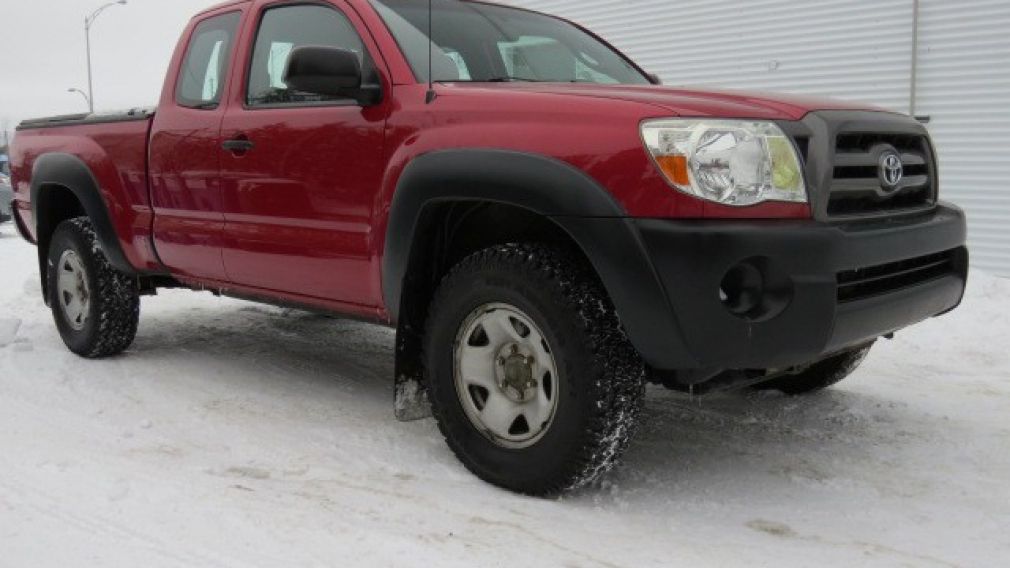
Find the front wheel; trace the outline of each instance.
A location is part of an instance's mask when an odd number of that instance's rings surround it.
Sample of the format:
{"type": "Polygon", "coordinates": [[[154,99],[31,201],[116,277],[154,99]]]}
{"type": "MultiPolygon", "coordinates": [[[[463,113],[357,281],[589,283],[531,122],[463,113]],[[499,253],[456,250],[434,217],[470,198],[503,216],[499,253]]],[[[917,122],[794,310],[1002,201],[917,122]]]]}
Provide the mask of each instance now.
{"type": "Polygon", "coordinates": [[[85,358],[100,358],[119,354],[131,345],[136,335],[139,319],[139,295],[137,286],[131,279],[111,266],[100,246],[91,221],[85,217],[64,220],[56,229],[52,236],[48,257],[47,286],[49,303],[59,332],[65,344],[73,352],[85,358]]]}
{"type": "Polygon", "coordinates": [[[442,283],[431,306],[425,337],[426,373],[434,414],[451,449],[468,469],[489,483],[526,494],[548,496],[585,485],[610,469],[627,446],[637,424],[644,395],[645,366],[623,332],[611,303],[594,275],[575,254],[553,247],[538,245],[503,245],[476,253],[456,266],[442,283]]]}

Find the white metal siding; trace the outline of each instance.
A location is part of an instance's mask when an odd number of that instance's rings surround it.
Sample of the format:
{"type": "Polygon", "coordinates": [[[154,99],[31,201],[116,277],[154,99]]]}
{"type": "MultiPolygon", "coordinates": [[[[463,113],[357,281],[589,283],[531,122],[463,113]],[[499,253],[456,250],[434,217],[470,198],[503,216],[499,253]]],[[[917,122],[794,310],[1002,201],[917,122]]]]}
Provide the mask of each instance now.
{"type": "MultiPolygon", "coordinates": [[[[567,17],[591,28],[670,85],[696,85],[802,93],[868,102],[903,112],[910,112],[914,0],[824,0],[801,2],[782,0],[507,0],[514,4],[567,17]]],[[[919,53],[916,114],[931,116],[930,128],[941,157],[941,196],[965,206],[970,216],[970,236],[974,265],[1010,277],[1010,157],[1010,0],[920,0],[919,53]]]]}
{"type": "Polygon", "coordinates": [[[937,145],[941,163],[941,195],[965,207],[969,215],[969,232],[973,265],[1010,277],[1010,137],[1010,3],[1006,0],[924,0],[921,5],[917,113],[931,116],[929,128],[937,145]]]}
{"type": "Polygon", "coordinates": [[[792,92],[840,97],[906,109],[910,82],[911,23],[912,9],[910,0],[881,0],[857,2],[850,0],[825,0],[809,2],[774,0],[512,0],[516,4],[566,17],[592,29],[670,85],[703,85],[792,92]]]}

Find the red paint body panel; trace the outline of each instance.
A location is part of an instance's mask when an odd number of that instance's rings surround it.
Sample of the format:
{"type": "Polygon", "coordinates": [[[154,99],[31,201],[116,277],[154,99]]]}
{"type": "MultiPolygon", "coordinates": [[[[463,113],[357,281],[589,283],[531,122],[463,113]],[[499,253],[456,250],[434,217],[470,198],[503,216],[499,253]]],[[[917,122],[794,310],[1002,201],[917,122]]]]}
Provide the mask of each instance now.
{"type": "MultiPolygon", "coordinates": [[[[221,133],[222,140],[244,138],[256,143],[252,150],[237,155],[220,149],[225,237],[223,256],[228,280],[236,285],[324,299],[373,308],[381,304],[380,292],[366,276],[376,261],[372,228],[374,197],[384,172],[383,152],[386,120],[394,99],[387,97],[381,104],[365,108],[344,103],[282,108],[250,108],[244,103],[253,43],[247,40],[238,50],[221,133]]],[[[341,3],[335,4],[354,25],[378,67],[385,93],[393,87],[378,49],[357,13],[341,3]]],[[[263,11],[277,2],[254,1],[245,24],[247,37],[252,37],[263,11]]]]}
{"type": "Polygon", "coordinates": [[[12,145],[11,165],[14,184],[16,208],[30,234],[35,238],[35,224],[31,217],[30,199],[32,171],[36,158],[45,153],[64,153],[76,156],[88,164],[100,188],[122,248],[132,266],[145,270],[156,270],[160,267],[150,240],[150,228],[153,215],[149,202],[146,152],[150,120],[133,121],[46,128],[18,132],[12,145]]]}
{"type": "MultiPolygon", "coordinates": [[[[222,254],[224,231],[223,200],[220,175],[220,126],[225,110],[224,104],[212,109],[194,109],[176,105],[177,81],[188,44],[196,26],[207,18],[237,11],[244,13],[246,3],[232,3],[220,8],[204,12],[192,21],[185,31],[173,57],[152,128],[149,150],[150,160],[151,199],[154,211],[153,240],[162,261],[175,275],[221,281],[227,280],[222,254]]],[[[223,85],[223,96],[227,96],[231,85],[223,85]]]]}
{"type": "Polygon", "coordinates": [[[223,246],[224,266],[231,283],[322,298],[338,298],[347,302],[374,306],[378,299],[360,275],[367,274],[372,262],[372,196],[382,177],[382,144],[384,120],[356,106],[315,109],[228,110],[222,131],[226,137],[244,136],[256,142],[255,148],[239,157],[223,151],[221,170],[225,235],[223,246]],[[325,152],[327,159],[319,159],[319,152],[325,152]]]}
{"type": "Polygon", "coordinates": [[[28,130],[17,134],[12,158],[19,216],[33,229],[28,201],[32,162],[44,152],[68,152],[89,163],[99,181],[127,258],[138,270],[158,269],[160,259],[173,275],[187,284],[339,311],[373,319],[384,319],[381,267],[390,206],[402,171],[413,159],[430,151],[455,148],[494,148],[537,154],[566,162],[588,174],[611,193],[630,218],[811,218],[809,205],[770,203],[745,208],[721,207],[674,190],[657,171],[640,138],[639,126],[643,120],[681,116],[795,121],[813,110],[869,108],[836,101],[751,93],[736,93],[660,87],[532,83],[435,85],[438,97],[431,105],[425,102],[426,85],[419,84],[390,32],[367,0],[326,0],[350,17],[379,68],[384,102],[374,107],[342,106],[250,109],[243,106],[248,61],[260,11],[284,0],[249,0],[229,3],[200,13],[186,30],[169,67],[168,78],[153,122],[134,122],[28,130]],[[191,33],[200,20],[231,11],[241,11],[243,18],[221,105],[212,110],[184,109],[175,103],[176,80],[191,33]],[[222,141],[244,135],[256,145],[242,156],[221,149],[222,141]]]}
{"type": "Polygon", "coordinates": [[[648,85],[543,84],[532,83],[509,83],[497,85],[484,85],[480,88],[520,90],[550,94],[638,102],[659,107],[668,111],[665,116],[701,117],[754,119],[759,120],[799,120],[813,110],[864,110],[886,112],[878,107],[848,103],[827,98],[735,91],[702,90],[648,85]]]}

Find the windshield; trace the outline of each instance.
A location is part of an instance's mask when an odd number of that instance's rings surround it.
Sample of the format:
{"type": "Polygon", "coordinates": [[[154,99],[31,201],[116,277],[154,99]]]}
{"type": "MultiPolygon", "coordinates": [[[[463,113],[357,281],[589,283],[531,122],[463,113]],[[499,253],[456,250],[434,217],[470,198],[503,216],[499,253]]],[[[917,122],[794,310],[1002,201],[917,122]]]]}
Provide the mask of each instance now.
{"type": "MultiPolygon", "coordinates": [[[[432,27],[435,46],[431,64],[435,81],[495,82],[500,81],[578,82],[605,84],[649,84],[649,79],[623,56],[572,24],[549,16],[507,7],[455,0],[433,0],[432,27]]],[[[429,61],[428,3],[415,0],[371,0],[393,34],[419,80],[427,82],[429,61]]]]}

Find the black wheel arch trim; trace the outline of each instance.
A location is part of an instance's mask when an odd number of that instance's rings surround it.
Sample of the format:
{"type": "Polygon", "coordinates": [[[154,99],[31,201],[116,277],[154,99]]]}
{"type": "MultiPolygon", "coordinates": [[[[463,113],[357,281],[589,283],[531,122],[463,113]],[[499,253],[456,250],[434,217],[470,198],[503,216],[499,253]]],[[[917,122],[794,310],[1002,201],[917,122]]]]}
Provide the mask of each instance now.
{"type": "Polygon", "coordinates": [[[615,306],[629,338],[647,362],[667,359],[672,355],[682,361],[692,360],[661,280],[647,253],[638,230],[611,194],[588,174],[565,162],[540,155],[496,149],[458,149],[432,152],[415,158],[405,169],[397,184],[390,210],[383,261],[383,294],[391,321],[399,322],[404,290],[419,225],[427,207],[437,203],[464,201],[484,201],[518,206],[551,219],[572,238],[592,264],[615,306]]]}
{"type": "Polygon", "coordinates": [[[32,244],[35,244],[35,240],[31,235],[18,212],[16,206],[16,202],[13,202],[11,207],[12,211],[12,218],[19,235],[26,241],[32,244]]]}
{"type": "Polygon", "coordinates": [[[50,225],[46,215],[40,215],[49,205],[47,187],[58,187],[72,192],[92,222],[104,254],[115,269],[130,276],[139,276],[143,274],[128,261],[121,246],[98,182],[88,166],[77,156],[64,153],[49,153],[38,157],[34,163],[30,188],[32,214],[39,251],[40,273],[45,288],[45,265],[48,254],[48,236],[56,229],[50,225]]]}

